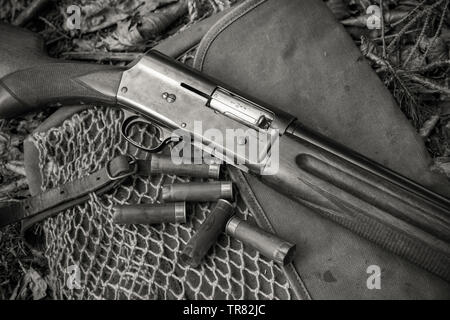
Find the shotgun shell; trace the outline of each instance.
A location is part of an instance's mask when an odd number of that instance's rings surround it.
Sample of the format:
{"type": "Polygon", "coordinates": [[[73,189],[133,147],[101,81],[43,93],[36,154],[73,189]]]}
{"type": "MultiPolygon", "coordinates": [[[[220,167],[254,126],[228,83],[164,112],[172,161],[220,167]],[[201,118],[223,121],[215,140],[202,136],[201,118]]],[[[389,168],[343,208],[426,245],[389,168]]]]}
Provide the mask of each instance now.
{"type": "Polygon", "coordinates": [[[225,226],[230,217],[232,216],[234,209],[233,205],[226,200],[220,198],[214,208],[199,229],[196,234],[193,235],[182,252],[180,259],[193,267],[197,267],[210,248],[214,245],[221,233],[225,230],[225,226]]]}
{"type": "Polygon", "coordinates": [[[216,182],[200,182],[180,183],[162,186],[162,199],[167,202],[180,201],[195,201],[199,202],[216,201],[220,199],[232,199],[233,194],[232,187],[232,182],[214,181],[216,182]]]}
{"type": "Polygon", "coordinates": [[[252,247],[268,258],[285,265],[291,262],[294,256],[296,248],[296,245],[283,240],[272,234],[262,229],[236,217],[232,217],[228,222],[226,226],[226,233],[232,237],[252,247]]]}
{"type": "Polygon", "coordinates": [[[119,224],[159,224],[168,222],[171,223],[186,223],[186,202],[173,202],[175,203],[157,204],[122,205],[113,206],[114,213],[113,218],[113,222],[119,224]]]}
{"type": "Polygon", "coordinates": [[[220,164],[175,164],[172,160],[170,156],[157,155],[153,155],[151,159],[151,173],[153,174],[157,173],[172,174],[182,176],[194,177],[203,178],[211,178],[218,179],[220,174],[220,164]]]}

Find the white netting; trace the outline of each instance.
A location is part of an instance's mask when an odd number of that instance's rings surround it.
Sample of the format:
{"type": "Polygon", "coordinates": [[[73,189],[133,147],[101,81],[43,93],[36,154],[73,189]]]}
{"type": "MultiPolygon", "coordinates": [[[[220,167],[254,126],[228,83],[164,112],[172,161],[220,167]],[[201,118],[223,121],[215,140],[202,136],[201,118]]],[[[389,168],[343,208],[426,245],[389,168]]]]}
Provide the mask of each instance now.
{"type": "MultiPolygon", "coordinates": [[[[186,180],[175,176],[157,175],[151,177],[134,176],[109,193],[99,196],[92,194],[89,201],[59,214],[37,225],[37,229],[45,236],[45,255],[48,260],[50,272],[49,279],[56,298],[95,299],[288,299],[293,296],[287,280],[281,268],[258,253],[223,234],[199,268],[194,269],[178,261],[179,255],[189,239],[210,212],[211,204],[205,203],[197,204],[186,224],[137,225],[125,226],[112,224],[112,204],[159,202],[160,185],[186,180]],[[79,267],[82,287],[70,289],[67,284],[71,266],[79,267]]],[[[39,151],[40,157],[39,161],[43,177],[42,190],[46,189],[96,171],[115,156],[127,152],[143,159],[145,154],[128,145],[118,132],[123,115],[117,110],[93,108],[75,115],[57,128],[33,136],[34,143],[39,151]]],[[[155,134],[146,127],[135,128],[134,137],[150,144],[155,134]]],[[[251,214],[238,195],[237,200],[237,213],[246,219],[252,219],[251,214]]]]}

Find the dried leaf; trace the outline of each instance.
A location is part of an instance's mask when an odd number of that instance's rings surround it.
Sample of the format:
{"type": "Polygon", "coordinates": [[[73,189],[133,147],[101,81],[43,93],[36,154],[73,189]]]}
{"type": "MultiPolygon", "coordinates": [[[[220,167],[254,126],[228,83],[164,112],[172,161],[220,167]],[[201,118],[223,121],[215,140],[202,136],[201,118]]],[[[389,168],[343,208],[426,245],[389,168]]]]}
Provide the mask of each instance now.
{"type": "Polygon", "coordinates": [[[341,23],[345,26],[360,27],[366,27],[367,25],[367,20],[369,16],[370,15],[361,15],[363,16],[352,17],[342,20],[341,19],[341,23]]]}
{"type": "Polygon", "coordinates": [[[326,3],[327,5],[333,13],[335,17],[339,20],[345,19],[346,18],[350,16],[350,14],[347,5],[344,1],[345,0],[328,0],[326,3]]]}
{"type": "Polygon", "coordinates": [[[138,26],[139,31],[145,39],[150,39],[160,35],[177,20],[183,16],[188,12],[188,6],[186,0],[181,0],[152,13],[146,12],[141,15],[141,22],[138,26]]]}
{"type": "Polygon", "coordinates": [[[28,274],[29,276],[29,287],[32,293],[33,299],[34,300],[39,300],[45,297],[46,295],[47,288],[47,284],[45,280],[41,277],[39,273],[37,273],[34,269],[30,268],[30,270],[28,274]]]}
{"type": "Polygon", "coordinates": [[[369,6],[373,4],[371,1],[372,0],[355,0],[352,2],[355,2],[365,11],[369,6]]]}
{"type": "Polygon", "coordinates": [[[419,46],[422,52],[426,52],[428,49],[427,58],[427,62],[430,63],[442,60],[445,60],[449,58],[449,54],[447,45],[444,40],[440,37],[436,37],[435,39],[424,36],[422,40],[420,41],[419,46]]]}
{"type": "Polygon", "coordinates": [[[405,77],[423,86],[423,87],[433,91],[433,92],[450,95],[450,88],[449,88],[447,83],[439,82],[435,80],[421,76],[412,74],[405,74],[405,77]]]}
{"type": "Polygon", "coordinates": [[[371,30],[367,28],[363,28],[350,26],[345,26],[346,31],[349,33],[354,40],[358,40],[362,37],[371,38],[371,39],[377,37],[378,35],[378,30],[371,30]]]}
{"type": "Polygon", "coordinates": [[[43,174],[46,176],[50,176],[56,174],[57,174],[58,167],[56,163],[54,161],[50,160],[45,165],[43,169],[43,174]]]}
{"type": "Polygon", "coordinates": [[[450,177],[450,157],[439,157],[434,159],[434,162],[430,169],[431,169],[431,171],[446,175],[449,179],[450,177]]]}
{"type": "Polygon", "coordinates": [[[200,4],[198,1],[194,0],[187,0],[188,8],[189,23],[192,23],[198,19],[199,19],[200,15],[200,4]]]}
{"type": "Polygon", "coordinates": [[[387,65],[385,60],[383,60],[380,56],[380,50],[378,46],[372,41],[363,35],[361,38],[361,44],[360,49],[363,55],[371,61],[376,65],[381,66],[385,66],[387,65]]]}
{"type": "Polygon", "coordinates": [[[390,10],[384,13],[384,20],[385,24],[389,26],[389,25],[394,24],[403,19],[409,14],[409,11],[407,10],[390,10]]]}
{"type": "MultiPolygon", "coordinates": [[[[439,107],[441,111],[441,113],[440,111],[441,116],[445,116],[450,115],[450,100],[445,100],[439,103],[439,107]]],[[[449,138],[450,140],[450,136],[449,134],[449,138]]]]}
{"type": "Polygon", "coordinates": [[[17,174],[17,175],[26,176],[26,174],[23,161],[11,161],[4,164],[5,168],[10,171],[17,174]]]}
{"type": "Polygon", "coordinates": [[[411,70],[414,69],[421,67],[423,59],[423,55],[413,46],[411,46],[413,45],[403,46],[400,52],[400,61],[406,61],[411,54],[411,56],[408,62],[407,68],[411,70]]]}
{"type": "Polygon", "coordinates": [[[450,144],[450,120],[446,125],[442,127],[443,135],[447,141],[448,144],[450,144]]]}
{"type": "Polygon", "coordinates": [[[159,7],[165,5],[174,1],[175,0],[121,0],[123,1],[115,0],[105,0],[101,1],[92,1],[81,7],[81,9],[83,20],[81,24],[81,33],[94,32],[109,27],[136,14],[138,11],[146,13],[154,11],[159,7]]]}
{"type": "MultiPolygon", "coordinates": [[[[361,27],[365,28],[367,27],[367,23],[371,15],[367,14],[366,14],[355,17],[351,17],[343,20],[341,20],[341,22],[344,26],[348,26],[361,27]]],[[[384,20],[385,26],[388,26],[400,20],[405,17],[408,13],[409,12],[405,11],[392,10],[384,13],[384,20]]]]}
{"type": "Polygon", "coordinates": [[[21,178],[21,179],[13,181],[7,184],[2,184],[0,187],[0,195],[6,195],[20,189],[25,189],[28,187],[26,178],[21,178]]]}
{"type": "Polygon", "coordinates": [[[17,1],[4,0],[0,0],[0,20],[6,21],[10,21],[12,16],[15,15],[16,11],[22,10],[25,3],[21,3],[17,1]]]}
{"type": "Polygon", "coordinates": [[[48,287],[47,282],[43,279],[39,273],[32,268],[30,268],[26,273],[22,280],[18,285],[14,291],[10,299],[19,299],[23,300],[31,298],[34,300],[39,300],[44,298],[47,294],[46,292],[48,287]]]}
{"type": "Polygon", "coordinates": [[[133,20],[125,21],[118,23],[117,29],[109,36],[102,40],[101,47],[105,47],[109,50],[118,51],[137,49],[144,46],[147,40],[151,40],[160,35],[177,20],[187,13],[188,10],[187,1],[181,0],[154,12],[149,12],[144,7],[139,13],[137,17],[140,23],[134,23],[133,20]]]}
{"type": "Polygon", "coordinates": [[[108,50],[117,51],[128,50],[136,48],[140,46],[144,45],[145,41],[138,30],[136,25],[132,25],[131,20],[118,23],[117,29],[109,36],[102,40],[102,46],[106,47],[108,50]]]}
{"type": "Polygon", "coordinates": [[[8,149],[8,151],[6,159],[9,160],[20,160],[24,159],[24,153],[18,148],[11,145],[10,145],[8,149]]]}
{"type": "Polygon", "coordinates": [[[423,138],[424,138],[428,137],[433,129],[434,129],[440,118],[438,115],[432,115],[423,125],[421,129],[419,131],[419,135],[423,138]]]}
{"type": "Polygon", "coordinates": [[[0,133],[0,156],[2,156],[7,153],[9,145],[10,145],[10,140],[9,136],[5,133],[0,133]]]}
{"type": "MultiPolygon", "coordinates": [[[[449,47],[450,49],[450,29],[446,28],[443,28],[440,35],[440,38],[446,43],[447,47],[449,47]]],[[[449,11],[450,13],[450,10],[449,11]]]]}
{"type": "Polygon", "coordinates": [[[447,8],[447,12],[446,13],[445,19],[444,19],[446,24],[448,25],[446,26],[450,26],[450,10],[448,10],[450,8],[447,8]]]}
{"type": "Polygon", "coordinates": [[[361,37],[361,42],[360,49],[363,55],[366,56],[369,54],[381,55],[380,54],[380,50],[377,44],[373,41],[364,36],[361,37]]]}
{"type": "Polygon", "coordinates": [[[94,51],[98,49],[102,46],[101,42],[95,41],[91,39],[75,39],[74,38],[73,43],[76,48],[76,51],[84,51],[82,52],[90,51],[94,51]]]}

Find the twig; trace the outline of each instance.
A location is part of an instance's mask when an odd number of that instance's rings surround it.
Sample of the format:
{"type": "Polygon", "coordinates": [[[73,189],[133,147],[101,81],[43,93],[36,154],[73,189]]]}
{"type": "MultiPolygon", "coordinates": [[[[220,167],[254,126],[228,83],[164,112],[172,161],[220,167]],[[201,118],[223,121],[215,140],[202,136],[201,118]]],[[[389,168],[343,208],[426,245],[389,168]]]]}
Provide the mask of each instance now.
{"type": "Polygon", "coordinates": [[[400,31],[395,38],[391,41],[387,47],[387,51],[391,51],[392,50],[394,46],[412,25],[420,18],[429,11],[433,10],[435,8],[441,4],[445,0],[440,0],[431,5],[425,9],[423,11],[419,13],[406,24],[400,31]]]}
{"type": "Polygon", "coordinates": [[[417,75],[411,75],[413,74],[406,76],[410,79],[424,86],[434,90],[437,91],[450,95],[450,88],[446,87],[443,86],[428,79],[417,75]]]}
{"type": "Polygon", "coordinates": [[[7,145],[16,146],[20,145],[22,142],[24,138],[24,136],[19,135],[15,134],[11,134],[1,133],[0,131],[0,142],[6,143],[7,145]]]}
{"type": "Polygon", "coordinates": [[[402,65],[404,68],[408,64],[411,59],[419,46],[425,34],[425,32],[428,26],[430,17],[431,17],[431,11],[428,11],[425,21],[420,34],[414,46],[411,50],[408,56],[402,65]]]}
{"type": "Polygon", "coordinates": [[[25,178],[20,178],[22,179],[15,180],[8,184],[0,186],[0,194],[1,196],[10,194],[11,193],[19,189],[22,189],[27,187],[27,179],[25,178]]]}
{"type": "Polygon", "coordinates": [[[401,4],[405,6],[412,6],[414,7],[423,5],[424,3],[428,1],[429,0],[425,0],[421,3],[419,4],[418,5],[416,0],[406,1],[408,0],[405,0],[401,1],[401,4]]]}
{"type": "Polygon", "coordinates": [[[51,2],[51,0],[34,0],[26,9],[22,11],[19,15],[13,22],[14,25],[19,26],[23,26],[25,25],[37,15],[45,6],[51,2]]]}
{"type": "Polygon", "coordinates": [[[68,39],[72,39],[70,37],[62,32],[57,28],[49,21],[43,17],[39,17],[40,20],[42,21],[50,27],[60,35],[68,39]]]}
{"type": "Polygon", "coordinates": [[[392,77],[392,79],[388,81],[390,82],[395,79],[402,89],[402,90],[407,97],[410,101],[411,103],[406,106],[406,107],[408,111],[409,109],[408,114],[412,119],[413,122],[416,127],[419,120],[417,112],[417,102],[413,95],[408,88],[397,72],[387,60],[386,62],[386,66],[392,77]]]}
{"type": "MultiPolygon", "coordinates": [[[[411,30],[405,32],[404,34],[406,34],[404,35],[412,33],[422,30],[419,28],[411,30]]],[[[397,35],[398,37],[398,32],[397,34],[387,35],[385,35],[385,40],[396,37],[397,35]]],[[[378,38],[373,38],[372,41],[379,41],[383,39],[380,37],[376,37],[378,38]]]]}
{"type": "Polygon", "coordinates": [[[214,14],[220,11],[220,9],[215,1],[211,0],[208,0],[208,1],[211,6],[213,10],[213,14],[214,14]]]}
{"type": "Polygon", "coordinates": [[[386,59],[386,49],[385,34],[384,15],[383,0],[380,0],[381,19],[381,30],[382,48],[382,55],[383,59],[386,59]]]}
{"type": "Polygon", "coordinates": [[[68,38],[64,35],[61,35],[57,37],[49,40],[44,44],[47,46],[48,46],[53,43],[54,43],[63,39],[67,39],[68,38]]]}
{"type": "Polygon", "coordinates": [[[429,42],[426,50],[422,57],[421,61],[421,65],[424,63],[428,53],[430,49],[434,44],[434,43],[438,36],[442,28],[446,15],[448,9],[449,1],[450,0],[446,0],[445,6],[444,7],[438,27],[431,41],[429,42]]]}
{"type": "MultiPolygon", "coordinates": [[[[419,4],[404,17],[398,21],[396,22],[391,24],[391,27],[394,27],[399,24],[406,20],[409,17],[417,10],[425,4],[427,0],[424,0],[419,4]]],[[[405,4],[404,2],[403,4],[405,4]]]]}
{"type": "Polygon", "coordinates": [[[437,61],[424,66],[419,68],[408,70],[399,70],[399,73],[420,73],[427,72],[433,70],[437,68],[446,67],[450,67],[450,60],[444,60],[440,61],[437,61]]]}
{"type": "Polygon", "coordinates": [[[26,174],[23,161],[11,161],[4,164],[4,167],[8,170],[22,176],[26,176],[26,174]]]}
{"type": "Polygon", "coordinates": [[[380,66],[385,67],[387,68],[387,64],[386,60],[385,60],[377,55],[369,52],[370,53],[365,54],[365,55],[368,59],[372,61],[376,64],[380,66]]]}

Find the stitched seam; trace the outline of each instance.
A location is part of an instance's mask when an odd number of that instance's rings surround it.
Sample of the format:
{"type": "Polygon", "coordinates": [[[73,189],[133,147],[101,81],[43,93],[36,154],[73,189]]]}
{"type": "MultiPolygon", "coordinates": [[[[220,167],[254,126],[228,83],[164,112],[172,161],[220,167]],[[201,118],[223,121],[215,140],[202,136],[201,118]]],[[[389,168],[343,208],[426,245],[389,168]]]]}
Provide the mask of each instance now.
{"type": "Polygon", "coordinates": [[[25,106],[30,108],[31,106],[27,103],[25,102],[21,99],[5,84],[3,80],[0,80],[0,87],[4,88],[11,96],[19,102],[23,104],[25,106]]]}
{"type": "Polygon", "coordinates": [[[268,0],[258,0],[254,3],[249,1],[236,8],[226,15],[213,26],[206,34],[200,43],[196,56],[194,60],[194,67],[199,70],[203,69],[204,60],[208,51],[212,44],[220,34],[223,31],[240,18],[248,13],[258,6],[267,1],[268,0]],[[239,9],[243,8],[243,11],[239,10],[239,9]]]}
{"type": "MultiPolygon", "coordinates": [[[[268,228],[271,232],[276,233],[272,225],[266,215],[264,209],[260,205],[249,184],[246,178],[241,171],[233,167],[229,167],[228,170],[233,178],[237,184],[239,188],[242,188],[241,195],[244,201],[247,205],[255,214],[255,219],[257,220],[258,224],[263,225],[268,228]],[[258,214],[256,217],[256,212],[258,214]]],[[[299,274],[292,263],[288,265],[283,267],[284,272],[287,274],[288,278],[292,278],[288,275],[294,276],[298,286],[294,286],[294,291],[298,298],[309,300],[313,299],[312,298],[299,274]],[[302,293],[298,292],[297,287],[301,289],[302,293]]]]}

